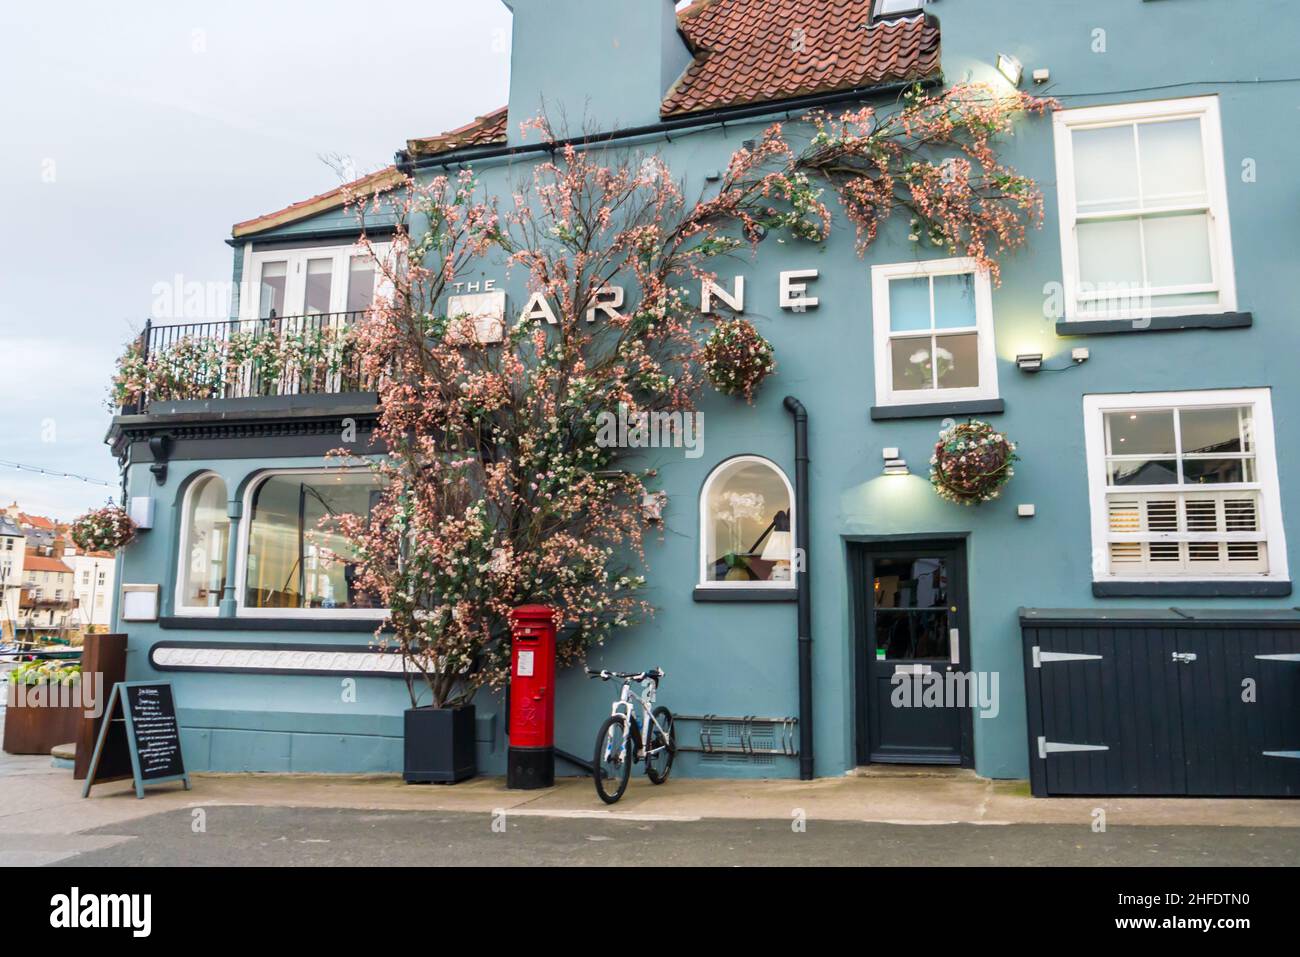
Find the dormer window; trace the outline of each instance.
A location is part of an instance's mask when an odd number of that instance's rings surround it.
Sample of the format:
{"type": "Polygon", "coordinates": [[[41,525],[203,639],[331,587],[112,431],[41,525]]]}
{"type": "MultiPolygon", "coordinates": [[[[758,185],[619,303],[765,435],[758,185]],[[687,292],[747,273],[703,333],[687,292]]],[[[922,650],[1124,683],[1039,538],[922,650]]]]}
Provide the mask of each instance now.
{"type": "Polygon", "coordinates": [[[913,15],[919,13],[929,0],[876,0],[873,20],[890,19],[913,15]]]}

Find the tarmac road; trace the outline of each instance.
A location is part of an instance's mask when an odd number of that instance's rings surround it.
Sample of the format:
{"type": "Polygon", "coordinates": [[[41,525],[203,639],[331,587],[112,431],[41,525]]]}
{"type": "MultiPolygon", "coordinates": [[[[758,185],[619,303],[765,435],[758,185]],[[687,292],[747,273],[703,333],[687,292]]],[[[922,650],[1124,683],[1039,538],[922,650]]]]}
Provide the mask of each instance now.
{"type": "Polygon", "coordinates": [[[611,819],[598,812],[582,816],[446,812],[240,806],[217,806],[201,810],[203,830],[195,832],[195,810],[179,809],[111,824],[82,834],[100,836],[105,846],[67,856],[58,865],[358,866],[513,865],[821,866],[860,865],[1276,866],[1300,864],[1300,827],[1116,826],[1095,834],[1087,824],[913,825],[812,820],[798,833],[790,822],[725,819],[611,819]]]}

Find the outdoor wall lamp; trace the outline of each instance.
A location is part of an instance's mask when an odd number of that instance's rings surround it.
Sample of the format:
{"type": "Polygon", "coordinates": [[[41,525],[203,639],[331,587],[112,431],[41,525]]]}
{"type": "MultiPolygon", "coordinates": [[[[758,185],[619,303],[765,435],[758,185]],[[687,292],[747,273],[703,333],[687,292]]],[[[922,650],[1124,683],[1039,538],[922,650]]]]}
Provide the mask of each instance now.
{"type": "Polygon", "coordinates": [[[1042,353],[1026,353],[1024,354],[1018,354],[1015,361],[1020,371],[1028,373],[1037,373],[1042,369],[1043,357],[1042,353]]]}
{"type": "Polygon", "coordinates": [[[909,475],[910,471],[905,460],[901,458],[898,447],[887,447],[882,450],[884,464],[883,475],[909,475]]]}
{"type": "Polygon", "coordinates": [[[997,57],[997,70],[1014,86],[1019,87],[1023,74],[1023,66],[1017,58],[1009,54],[999,53],[997,57]]]}

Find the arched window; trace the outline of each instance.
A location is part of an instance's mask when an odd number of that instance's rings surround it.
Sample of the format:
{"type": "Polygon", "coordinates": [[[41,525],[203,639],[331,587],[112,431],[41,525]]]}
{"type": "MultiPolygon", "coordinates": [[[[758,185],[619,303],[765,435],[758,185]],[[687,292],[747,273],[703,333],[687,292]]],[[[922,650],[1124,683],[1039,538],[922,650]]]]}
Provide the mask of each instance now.
{"type": "Polygon", "coordinates": [[[190,484],[184,500],[177,602],[179,614],[215,613],[221,601],[228,574],[227,563],[230,525],[227,510],[226,483],[217,475],[210,474],[201,477],[190,484]]]}
{"type": "Polygon", "coordinates": [[[786,588],[794,587],[792,569],[795,516],[792,507],[792,489],[784,473],[769,460],[754,455],[743,455],[725,461],[714,470],[704,484],[700,501],[701,545],[700,583],[702,587],[725,589],[738,586],[786,588]]]}

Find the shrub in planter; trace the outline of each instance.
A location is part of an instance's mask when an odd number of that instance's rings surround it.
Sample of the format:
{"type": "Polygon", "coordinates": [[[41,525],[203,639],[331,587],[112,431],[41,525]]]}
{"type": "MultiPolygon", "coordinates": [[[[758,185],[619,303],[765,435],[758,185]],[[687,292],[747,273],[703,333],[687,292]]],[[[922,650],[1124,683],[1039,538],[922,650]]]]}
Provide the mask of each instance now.
{"type": "Polygon", "coordinates": [[[700,362],[714,388],[727,395],[743,395],[747,401],[752,401],[753,393],[775,367],[773,346],[746,320],[738,318],[719,322],[702,347],[700,362]]]}
{"type": "Polygon", "coordinates": [[[23,664],[10,673],[4,725],[4,750],[11,754],[48,754],[52,748],[75,740],[86,709],[80,686],[80,665],[37,661],[23,664]]]}
{"type": "Polygon", "coordinates": [[[974,505],[997,499],[1001,490],[1014,474],[1013,463],[1019,459],[1015,453],[1016,445],[987,423],[976,420],[954,425],[942,432],[931,459],[930,481],[940,497],[955,504],[974,505]]]}
{"type": "Polygon", "coordinates": [[[70,531],[72,539],[77,546],[88,552],[103,551],[114,551],[129,544],[134,540],[137,528],[124,509],[116,504],[110,503],[102,508],[90,512],[77,519],[73,524],[70,531]]]}

